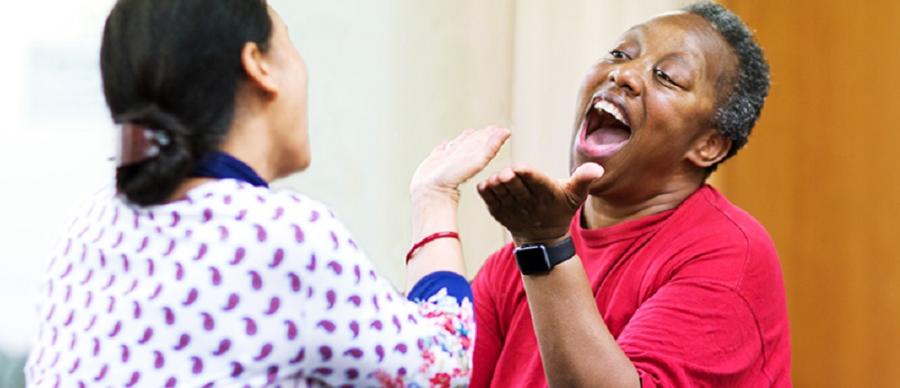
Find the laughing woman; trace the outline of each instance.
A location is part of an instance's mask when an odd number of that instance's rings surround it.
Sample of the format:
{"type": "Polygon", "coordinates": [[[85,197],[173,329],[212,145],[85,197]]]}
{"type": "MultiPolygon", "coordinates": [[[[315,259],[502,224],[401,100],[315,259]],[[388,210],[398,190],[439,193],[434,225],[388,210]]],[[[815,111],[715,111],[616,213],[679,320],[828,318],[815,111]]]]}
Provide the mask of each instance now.
{"type": "Polygon", "coordinates": [[[414,249],[408,257],[408,296],[399,295],[377,272],[333,213],[318,202],[297,194],[270,191],[267,182],[307,168],[310,158],[307,134],[306,68],[278,15],[261,0],[119,0],[106,21],[101,52],[101,70],[106,101],[123,138],[115,189],[100,195],[72,225],[52,261],[45,286],[38,340],[25,372],[30,386],[226,386],[462,385],[468,382],[475,325],[456,227],[457,186],[485,167],[509,135],[507,130],[495,127],[468,131],[434,150],[415,173],[412,181],[414,249]]]}

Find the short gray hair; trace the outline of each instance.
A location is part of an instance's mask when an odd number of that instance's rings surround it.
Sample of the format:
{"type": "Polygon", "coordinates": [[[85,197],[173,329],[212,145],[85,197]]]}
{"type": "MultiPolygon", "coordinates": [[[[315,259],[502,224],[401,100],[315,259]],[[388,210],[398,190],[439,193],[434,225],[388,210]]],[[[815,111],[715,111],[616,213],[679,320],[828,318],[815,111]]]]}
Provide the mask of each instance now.
{"type": "MultiPolygon", "coordinates": [[[[770,77],[769,66],[762,50],[755,40],[749,28],[739,17],[721,5],[710,2],[698,2],[682,9],[686,12],[700,16],[709,22],[719,33],[729,46],[738,59],[738,67],[732,79],[732,84],[727,96],[720,98],[712,123],[719,133],[732,141],[731,147],[723,161],[735,155],[747,142],[753,127],[759,117],[770,87],[770,77]]],[[[716,169],[717,165],[710,167],[710,172],[716,169]]]]}

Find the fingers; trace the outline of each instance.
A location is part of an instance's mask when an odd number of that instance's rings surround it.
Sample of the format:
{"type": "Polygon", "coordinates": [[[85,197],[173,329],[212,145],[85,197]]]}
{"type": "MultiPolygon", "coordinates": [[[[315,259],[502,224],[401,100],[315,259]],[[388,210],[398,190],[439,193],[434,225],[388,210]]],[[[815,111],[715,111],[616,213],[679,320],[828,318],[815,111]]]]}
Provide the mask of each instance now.
{"type": "Polygon", "coordinates": [[[577,168],[573,173],[566,184],[567,188],[567,191],[581,199],[586,198],[591,183],[603,176],[604,170],[599,164],[593,163],[585,163],[577,168]]]}
{"type": "Polygon", "coordinates": [[[471,136],[475,129],[470,128],[466,129],[454,138],[450,140],[444,140],[439,144],[438,148],[442,150],[446,150],[458,145],[462,143],[471,136]]]}
{"type": "Polygon", "coordinates": [[[603,175],[603,168],[596,164],[587,164],[577,168],[570,178],[557,181],[534,169],[522,164],[517,164],[512,167],[504,169],[478,185],[478,191],[493,217],[522,241],[543,241],[557,237],[565,233],[571,222],[572,217],[585,200],[591,183],[603,175]]]}
{"type": "Polygon", "coordinates": [[[502,184],[498,172],[498,174],[493,175],[477,186],[478,191],[490,208],[496,208],[505,207],[509,205],[513,199],[509,197],[509,192],[502,184]]]}
{"type": "Polygon", "coordinates": [[[523,210],[531,206],[535,202],[535,198],[515,172],[510,168],[506,168],[488,180],[488,189],[492,191],[494,195],[499,201],[501,206],[508,208],[515,208],[523,210]]]}
{"type": "Polygon", "coordinates": [[[502,146],[511,136],[511,132],[505,128],[497,126],[489,126],[475,131],[466,139],[468,147],[483,150],[483,157],[485,161],[485,165],[496,156],[502,146]]]}
{"type": "Polygon", "coordinates": [[[512,197],[518,202],[523,203],[529,202],[528,199],[533,197],[533,194],[518,175],[515,172],[512,168],[506,168],[499,175],[500,181],[505,184],[507,189],[512,197]]]}
{"type": "Polygon", "coordinates": [[[478,191],[488,206],[490,210],[507,209],[518,209],[518,211],[526,211],[536,202],[536,198],[512,168],[506,168],[486,180],[477,186],[478,191]]]}
{"type": "Polygon", "coordinates": [[[493,150],[493,154],[496,154],[505,142],[509,139],[511,135],[511,131],[509,129],[497,126],[487,127],[489,134],[486,142],[488,147],[493,150]]]}
{"type": "Polygon", "coordinates": [[[455,138],[448,142],[445,148],[453,152],[459,152],[472,160],[481,162],[484,168],[496,155],[507,140],[508,140],[512,133],[506,128],[495,126],[489,126],[481,129],[467,129],[455,138]]]}
{"type": "Polygon", "coordinates": [[[450,141],[444,140],[435,147],[435,151],[436,150],[442,151],[448,149],[450,145],[450,141]]]}
{"type": "Polygon", "coordinates": [[[482,198],[482,199],[488,207],[489,211],[493,214],[495,213],[496,209],[500,208],[501,202],[499,198],[495,194],[488,186],[488,180],[477,185],[477,191],[482,198]]]}
{"type": "Polygon", "coordinates": [[[496,126],[492,126],[472,131],[462,134],[456,150],[452,150],[457,164],[464,172],[462,181],[467,180],[485,168],[496,156],[502,146],[510,136],[510,132],[508,129],[496,126]]]}
{"type": "Polygon", "coordinates": [[[603,176],[604,172],[603,168],[595,163],[587,163],[578,167],[568,179],[554,180],[537,170],[523,164],[516,164],[511,168],[517,179],[513,181],[506,172],[505,188],[511,193],[516,193],[516,198],[531,198],[534,203],[553,203],[564,199],[569,203],[569,207],[577,207],[586,199],[590,187],[593,182],[603,176]]]}
{"type": "Polygon", "coordinates": [[[464,144],[472,146],[480,145],[493,150],[499,150],[500,146],[510,137],[511,133],[508,128],[493,125],[478,129],[469,128],[465,130],[456,137],[450,141],[450,145],[462,145],[464,144]]]}
{"type": "Polygon", "coordinates": [[[517,163],[513,167],[507,168],[492,176],[477,186],[478,191],[492,212],[502,209],[507,210],[516,209],[516,213],[527,212],[541,204],[551,203],[562,191],[552,179],[522,163],[517,163]]]}
{"type": "Polygon", "coordinates": [[[443,142],[435,147],[427,157],[417,167],[410,184],[411,191],[420,191],[424,188],[455,192],[460,185],[485,168],[492,159],[496,156],[503,144],[510,136],[510,130],[497,126],[492,126],[480,129],[466,129],[451,140],[443,142]]]}
{"type": "Polygon", "coordinates": [[[557,182],[540,172],[524,164],[520,164],[512,167],[523,184],[536,199],[542,201],[547,200],[551,200],[555,197],[555,193],[560,190],[557,182]]]}

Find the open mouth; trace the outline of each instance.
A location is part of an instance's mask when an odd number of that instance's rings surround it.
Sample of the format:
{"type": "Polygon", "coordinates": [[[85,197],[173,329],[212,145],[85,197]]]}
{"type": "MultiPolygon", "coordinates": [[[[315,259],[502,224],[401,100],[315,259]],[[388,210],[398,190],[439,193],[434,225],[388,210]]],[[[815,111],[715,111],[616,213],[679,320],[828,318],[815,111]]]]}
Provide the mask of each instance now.
{"type": "Polygon", "coordinates": [[[579,137],[578,148],[587,156],[594,158],[601,158],[610,156],[627,144],[631,137],[632,132],[630,122],[623,109],[618,105],[604,99],[595,99],[592,107],[588,111],[583,122],[579,137]]]}

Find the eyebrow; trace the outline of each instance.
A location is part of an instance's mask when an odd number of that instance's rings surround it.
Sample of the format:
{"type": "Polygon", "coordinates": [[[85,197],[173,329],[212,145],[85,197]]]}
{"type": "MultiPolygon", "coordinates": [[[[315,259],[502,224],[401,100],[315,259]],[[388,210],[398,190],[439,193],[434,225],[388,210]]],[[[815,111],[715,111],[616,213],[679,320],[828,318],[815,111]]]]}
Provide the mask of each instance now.
{"type": "Polygon", "coordinates": [[[661,60],[673,60],[681,63],[686,65],[690,67],[698,67],[698,62],[694,59],[698,56],[688,51],[680,51],[668,54],[661,58],[661,60]]]}

